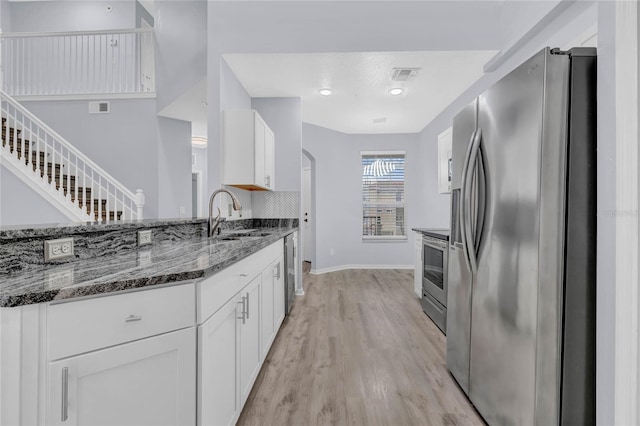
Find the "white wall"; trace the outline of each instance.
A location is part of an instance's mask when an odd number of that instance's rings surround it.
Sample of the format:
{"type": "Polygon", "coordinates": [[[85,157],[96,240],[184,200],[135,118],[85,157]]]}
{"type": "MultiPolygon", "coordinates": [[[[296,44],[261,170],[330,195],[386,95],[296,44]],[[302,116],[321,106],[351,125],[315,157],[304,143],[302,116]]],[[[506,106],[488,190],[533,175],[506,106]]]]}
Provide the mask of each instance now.
{"type": "Polygon", "coordinates": [[[11,31],[16,32],[52,32],[81,31],[135,28],[136,24],[135,20],[136,14],[135,10],[136,2],[132,1],[31,1],[27,2],[10,2],[11,20],[11,31]],[[109,5],[112,11],[106,10],[109,5]]]}
{"type": "Polygon", "coordinates": [[[17,225],[48,224],[68,223],[69,219],[52,205],[34,191],[11,172],[4,167],[0,165],[0,226],[17,225]]]}
{"type": "Polygon", "coordinates": [[[0,30],[3,32],[11,32],[10,7],[10,3],[6,0],[0,0],[0,30]]]}
{"type": "Polygon", "coordinates": [[[501,9],[500,18],[500,29],[503,46],[508,46],[513,42],[521,37],[525,32],[529,30],[558,4],[561,0],[538,0],[536,1],[504,1],[501,9]]]}
{"type": "Polygon", "coordinates": [[[191,212],[192,208],[191,197],[191,122],[162,117],[158,117],[158,217],[167,218],[192,217],[191,212]]]}
{"type": "Polygon", "coordinates": [[[200,189],[201,195],[199,198],[200,213],[195,212],[198,217],[206,217],[208,214],[208,203],[205,203],[205,198],[211,194],[206,194],[208,166],[207,161],[207,147],[192,147],[192,153],[195,157],[195,165],[192,166],[192,173],[200,172],[200,189]]]}
{"type": "Polygon", "coordinates": [[[146,198],[144,213],[145,218],[158,217],[159,190],[158,185],[158,141],[155,99],[132,99],[130,100],[110,100],[111,113],[105,114],[88,114],[88,101],[24,101],[22,104],[72,144],[132,191],[143,188],[146,198]]]}
{"type": "Polygon", "coordinates": [[[312,265],[316,272],[344,267],[350,265],[365,265],[378,266],[382,265],[401,266],[413,265],[414,234],[409,228],[423,225],[418,199],[422,182],[422,162],[418,155],[419,134],[362,135],[354,134],[346,134],[305,123],[302,128],[303,148],[315,157],[315,184],[316,264],[312,265]],[[362,213],[361,160],[360,151],[406,150],[405,178],[407,231],[408,239],[396,242],[362,242],[362,213]],[[332,248],[335,255],[329,254],[332,248]]]}
{"type": "Polygon", "coordinates": [[[501,2],[489,1],[358,1],[328,2],[286,1],[282,2],[260,1],[256,2],[225,1],[209,3],[209,43],[216,43],[218,51],[229,53],[284,53],[394,51],[428,50],[493,49],[499,46],[501,38],[499,30],[501,2]]]}
{"type": "Polygon", "coordinates": [[[252,106],[262,117],[274,133],[275,141],[275,191],[301,191],[301,177],[300,173],[301,167],[302,128],[301,113],[301,103],[300,98],[253,98],[251,102],[252,106]]]}
{"type": "Polygon", "coordinates": [[[156,72],[157,110],[160,111],[198,83],[206,76],[207,52],[207,2],[186,0],[182,1],[164,0],[155,2],[156,11],[155,18],[156,52],[156,72]]]}

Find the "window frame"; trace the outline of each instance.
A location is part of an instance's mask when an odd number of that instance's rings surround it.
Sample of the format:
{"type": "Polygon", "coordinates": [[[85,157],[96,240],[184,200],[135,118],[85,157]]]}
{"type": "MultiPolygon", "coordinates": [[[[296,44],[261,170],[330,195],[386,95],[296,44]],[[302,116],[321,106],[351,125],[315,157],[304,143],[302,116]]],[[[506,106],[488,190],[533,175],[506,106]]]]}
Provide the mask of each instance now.
{"type": "Polygon", "coordinates": [[[407,157],[407,150],[373,150],[371,151],[360,151],[360,189],[362,198],[360,219],[361,229],[361,237],[363,242],[403,242],[408,240],[407,223],[407,186],[407,177],[406,173],[407,157]],[[403,207],[403,213],[404,235],[364,235],[364,212],[365,206],[363,181],[364,175],[364,171],[362,168],[362,161],[365,156],[375,156],[379,157],[390,156],[396,156],[402,154],[404,164],[403,181],[403,194],[404,202],[399,202],[396,207],[403,207]]]}

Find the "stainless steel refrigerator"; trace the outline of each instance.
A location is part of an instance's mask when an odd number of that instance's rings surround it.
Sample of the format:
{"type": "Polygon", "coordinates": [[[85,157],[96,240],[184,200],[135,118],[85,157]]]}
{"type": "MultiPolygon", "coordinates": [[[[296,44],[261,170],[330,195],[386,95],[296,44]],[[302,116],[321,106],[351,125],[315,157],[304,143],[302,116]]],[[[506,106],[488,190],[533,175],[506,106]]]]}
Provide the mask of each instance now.
{"type": "Polygon", "coordinates": [[[565,52],[546,48],[515,69],[476,99],[455,117],[453,124],[453,160],[451,226],[448,274],[447,367],[489,425],[586,425],[595,423],[595,358],[596,106],[596,49],[578,48],[565,52]]]}

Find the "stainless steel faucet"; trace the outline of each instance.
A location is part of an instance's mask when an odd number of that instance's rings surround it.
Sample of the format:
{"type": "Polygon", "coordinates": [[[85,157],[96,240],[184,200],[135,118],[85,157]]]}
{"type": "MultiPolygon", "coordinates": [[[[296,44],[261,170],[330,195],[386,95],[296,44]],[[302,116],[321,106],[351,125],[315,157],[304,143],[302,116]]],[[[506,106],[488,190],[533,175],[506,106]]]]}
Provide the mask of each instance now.
{"type": "Polygon", "coordinates": [[[218,189],[211,194],[209,205],[209,218],[208,223],[209,225],[208,236],[212,237],[218,228],[220,224],[221,218],[221,212],[219,207],[218,210],[218,214],[214,220],[213,216],[213,203],[214,199],[217,194],[222,192],[226,193],[231,197],[232,201],[232,205],[234,210],[241,210],[242,208],[241,204],[233,193],[225,189],[218,189]]]}

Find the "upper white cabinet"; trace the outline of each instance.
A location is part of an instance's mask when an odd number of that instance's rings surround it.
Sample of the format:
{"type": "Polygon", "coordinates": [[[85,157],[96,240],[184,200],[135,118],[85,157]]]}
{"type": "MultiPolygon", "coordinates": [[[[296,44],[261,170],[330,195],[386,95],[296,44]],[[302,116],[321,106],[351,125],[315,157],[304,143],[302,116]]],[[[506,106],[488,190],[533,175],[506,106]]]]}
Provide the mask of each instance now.
{"type": "Polygon", "coordinates": [[[223,184],[247,190],[273,190],[275,186],[274,176],[275,168],[275,139],[274,134],[259,114],[254,110],[228,110],[223,112],[224,117],[223,122],[222,154],[223,160],[223,184]]]}
{"type": "Polygon", "coordinates": [[[452,128],[450,127],[438,136],[438,171],[439,193],[450,193],[451,189],[452,173],[451,165],[452,157],[452,128]]]}

